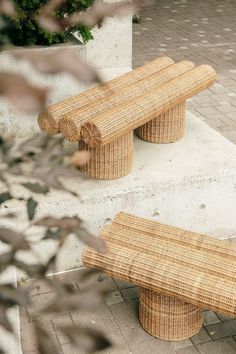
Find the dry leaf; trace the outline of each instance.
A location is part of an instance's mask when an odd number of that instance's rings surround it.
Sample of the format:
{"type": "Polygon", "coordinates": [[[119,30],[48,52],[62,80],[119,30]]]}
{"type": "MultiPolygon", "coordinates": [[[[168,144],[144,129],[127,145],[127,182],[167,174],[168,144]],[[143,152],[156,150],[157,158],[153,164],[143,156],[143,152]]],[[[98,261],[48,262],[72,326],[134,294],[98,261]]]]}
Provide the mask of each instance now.
{"type": "Polygon", "coordinates": [[[37,19],[42,28],[43,28],[49,32],[59,32],[62,30],[61,21],[54,16],[47,14],[40,13],[37,17],[37,19]]]}
{"type": "Polygon", "coordinates": [[[25,306],[25,305],[29,303],[29,300],[27,292],[17,288],[14,285],[10,284],[1,284],[0,287],[0,303],[4,306],[11,307],[17,305],[25,306]]]}
{"type": "Polygon", "coordinates": [[[108,348],[111,344],[104,336],[102,333],[96,330],[87,328],[81,328],[73,326],[68,326],[70,327],[59,327],[60,330],[69,338],[72,343],[73,344],[87,353],[91,353],[108,348]]]}
{"type": "Polygon", "coordinates": [[[56,74],[64,72],[72,75],[79,80],[86,82],[102,82],[98,74],[95,69],[82,60],[77,50],[70,48],[63,48],[63,49],[52,51],[54,52],[45,53],[32,50],[16,50],[9,52],[15,57],[24,59],[30,62],[34,67],[38,71],[44,74],[56,74]]]}
{"type": "Polygon", "coordinates": [[[84,165],[89,161],[91,157],[91,153],[88,151],[84,150],[82,151],[76,151],[73,155],[68,158],[69,163],[72,165],[76,166],[80,166],[84,165]]]}
{"type": "Polygon", "coordinates": [[[41,8],[38,17],[37,15],[37,19],[40,25],[46,30],[50,32],[60,32],[63,28],[62,24],[64,22],[55,16],[55,12],[65,3],[65,0],[50,0],[41,8]]]}
{"type": "Polygon", "coordinates": [[[130,13],[135,13],[138,8],[137,4],[129,1],[123,1],[115,3],[106,3],[102,1],[98,0],[85,12],[82,12],[71,15],[68,19],[68,23],[73,26],[79,24],[83,24],[92,27],[96,25],[101,25],[105,17],[118,16],[124,16],[130,13]]]}
{"type": "Polygon", "coordinates": [[[7,331],[12,332],[13,332],[13,329],[11,323],[10,323],[8,318],[7,315],[7,308],[2,305],[0,305],[0,325],[4,327],[7,331]]]}
{"type": "Polygon", "coordinates": [[[105,243],[103,239],[99,237],[96,237],[90,234],[86,229],[80,228],[76,233],[76,234],[80,240],[88,246],[95,249],[97,252],[105,254],[106,252],[107,254],[107,248],[105,243]]]}
{"type": "Polygon", "coordinates": [[[1,12],[6,15],[9,16],[14,16],[16,14],[16,10],[13,2],[9,0],[0,0],[0,12],[1,12]]]}
{"type": "Polygon", "coordinates": [[[50,331],[49,331],[41,326],[36,322],[35,325],[35,335],[36,333],[37,346],[40,354],[60,354],[59,351],[58,347],[53,338],[50,331]]]}
{"type": "Polygon", "coordinates": [[[47,90],[40,88],[34,86],[29,82],[22,76],[8,72],[3,72],[5,73],[0,73],[0,94],[8,99],[18,109],[25,112],[30,113],[41,110],[46,104],[47,90]]]}
{"type": "Polygon", "coordinates": [[[72,231],[80,226],[81,222],[81,220],[77,217],[65,217],[58,219],[58,218],[47,216],[49,217],[45,217],[35,222],[34,224],[38,226],[43,226],[49,228],[55,228],[66,229],[72,231]]]}
{"type": "Polygon", "coordinates": [[[7,244],[11,245],[14,250],[29,250],[30,248],[29,244],[26,240],[24,235],[11,229],[0,227],[0,241],[1,241],[7,244]]]}
{"type": "Polygon", "coordinates": [[[75,293],[71,293],[66,289],[64,288],[65,291],[64,296],[60,295],[49,305],[42,310],[46,313],[59,313],[63,311],[75,311],[79,309],[82,310],[90,310],[95,307],[99,305],[103,302],[104,296],[104,291],[98,290],[93,287],[88,292],[87,290],[74,292],[75,293]]]}
{"type": "Polygon", "coordinates": [[[6,268],[12,264],[14,258],[13,253],[9,252],[8,253],[0,254],[0,273],[3,272],[6,268]]]}

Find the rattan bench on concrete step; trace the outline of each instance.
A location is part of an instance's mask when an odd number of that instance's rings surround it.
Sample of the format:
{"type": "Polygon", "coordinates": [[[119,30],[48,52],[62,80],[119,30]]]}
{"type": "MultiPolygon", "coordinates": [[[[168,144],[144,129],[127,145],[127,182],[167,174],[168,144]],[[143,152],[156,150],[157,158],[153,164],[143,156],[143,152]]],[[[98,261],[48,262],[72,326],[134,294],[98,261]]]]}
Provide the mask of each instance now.
{"type": "Polygon", "coordinates": [[[145,330],[152,335],[161,339],[177,341],[189,338],[200,330],[203,320],[203,309],[210,309],[232,317],[236,317],[236,245],[226,240],[220,240],[204,235],[188,231],[124,213],[119,213],[110,225],[105,226],[101,234],[108,248],[108,253],[100,254],[91,249],[86,247],[83,253],[83,262],[85,266],[102,269],[106,273],[112,277],[128,281],[135,284],[141,288],[139,314],[141,324],[145,330]]]}
{"type": "Polygon", "coordinates": [[[131,170],[133,158],[133,130],[137,129],[137,135],[144,140],[159,143],[168,143],[177,141],[183,136],[186,106],[185,101],[190,97],[213,84],[217,75],[213,68],[207,65],[203,65],[195,68],[191,62],[185,61],[175,64],[169,57],[163,57],[118,78],[111,80],[106,86],[100,85],[81,94],[51,107],[46,112],[42,112],[39,117],[39,124],[42,129],[52,134],[60,131],[68,141],[79,141],[79,149],[85,149],[91,152],[91,159],[82,169],[93,177],[100,179],[115,179],[127,175],[131,170]]]}

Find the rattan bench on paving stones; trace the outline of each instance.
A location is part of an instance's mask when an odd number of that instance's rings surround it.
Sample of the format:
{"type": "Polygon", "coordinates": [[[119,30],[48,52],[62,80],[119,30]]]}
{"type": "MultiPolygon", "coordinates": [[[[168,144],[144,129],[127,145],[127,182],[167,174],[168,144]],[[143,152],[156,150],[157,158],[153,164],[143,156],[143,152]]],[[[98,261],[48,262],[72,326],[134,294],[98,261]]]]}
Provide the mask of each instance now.
{"type": "Polygon", "coordinates": [[[140,322],[144,329],[152,335],[161,339],[177,341],[189,338],[200,330],[203,320],[203,309],[210,309],[232,317],[236,317],[236,245],[226,240],[220,240],[204,235],[188,231],[124,213],[119,213],[110,225],[105,226],[100,236],[105,240],[108,250],[107,254],[100,254],[90,248],[86,247],[83,253],[84,266],[101,269],[110,276],[131,282],[141,288],[139,312],[140,322]]]}
{"type": "Polygon", "coordinates": [[[185,61],[175,64],[170,58],[164,57],[157,60],[109,82],[106,86],[100,85],[81,94],[49,108],[47,113],[43,112],[39,117],[39,124],[42,130],[47,130],[51,133],[60,131],[68,141],[79,141],[79,149],[85,149],[91,151],[91,160],[81,168],[93,177],[100,179],[115,179],[126,175],[131,171],[133,156],[133,130],[137,128],[137,134],[144,140],[159,143],[167,143],[179,140],[184,134],[185,100],[214,83],[216,75],[214,69],[206,64],[195,68],[191,62],[185,61]],[[108,95],[109,87],[114,91],[108,95]],[[55,129],[51,128],[55,125],[55,129]]]}

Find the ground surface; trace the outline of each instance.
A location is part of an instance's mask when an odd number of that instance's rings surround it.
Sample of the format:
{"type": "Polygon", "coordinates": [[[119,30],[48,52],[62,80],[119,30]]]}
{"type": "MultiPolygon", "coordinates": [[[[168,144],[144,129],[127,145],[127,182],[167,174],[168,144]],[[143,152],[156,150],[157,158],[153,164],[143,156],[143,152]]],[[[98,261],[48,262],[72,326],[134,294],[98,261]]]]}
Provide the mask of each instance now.
{"type": "Polygon", "coordinates": [[[133,35],[133,66],[136,67],[142,65],[146,62],[165,54],[178,61],[189,59],[196,64],[210,64],[217,70],[217,82],[214,86],[198,95],[188,102],[188,109],[205,121],[211,126],[220,132],[230,140],[236,143],[236,15],[236,0],[230,0],[154,0],[156,4],[154,8],[141,11],[141,24],[134,24],[133,35]]]}
{"type": "MultiPolygon", "coordinates": [[[[221,315],[216,315],[214,312],[206,311],[204,326],[200,332],[190,339],[180,342],[169,342],[156,339],[143,330],[138,319],[138,288],[126,282],[120,281],[116,281],[106,276],[96,274],[86,285],[103,286],[109,291],[105,298],[104,303],[95,310],[68,313],[64,313],[60,315],[53,313],[47,316],[35,316],[39,320],[47,330],[51,332],[58,346],[60,354],[85,354],[84,352],[73,348],[66,338],[60,333],[57,327],[61,325],[78,324],[102,330],[115,345],[114,348],[106,351],[98,352],[102,354],[173,354],[236,354],[236,342],[234,338],[236,335],[236,320],[227,318],[221,315]]],[[[31,294],[33,308],[21,309],[22,336],[22,346],[24,354],[39,354],[34,341],[32,327],[32,317],[38,309],[48,303],[52,302],[55,295],[45,284],[37,283],[32,287],[31,294]]],[[[68,273],[62,277],[75,287],[83,288],[85,284],[77,280],[79,277],[78,271],[68,273]]]]}
{"type": "MultiPolygon", "coordinates": [[[[233,142],[236,144],[236,0],[184,0],[180,1],[156,0],[156,6],[151,9],[142,11],[141,24],[134,24],[133,59],[134,68],[163,54],[168,55],[177,61],[187,59],[191,60],[196,64],[210,63],[217,71],[218,75],[217,83],[211,88],[205,91],[188,102],[188,109],[198,116],[233,142]]],[[[192,354],[196,353],[207,354],[231,354],[236,353],[236,321],[210,312],[205,312],[205,324],[200,333],[189,340],[176,343],[171,343],[157,340],[146,333],[140,326],[137,315],[138,301],[138,289],[133,287],[126,283],[117,282],[105,277],[104,282],[108,286],[110,293],[106,299],[106,303],[96,311],[85,314],[73,313],[68,313],[58,316],[54,314],[40,319],[54,335],[62,354],[75,354],[80,352],[72,348],[65,338],[56,330],[56,326],[63,323],[73,323],[77,322],[104,330],[111,339],[119,346],[105,353],[126,354],[130,353],[141,354],[192,354]]],[[[29,308],[21,312],[23,354],[38,354],[32,335],[32,321],[29,308]]],[[[32,298],[36,308],[53,299],[54,294],[39,283],[32,292],[32,298]]],[[[68,278],[75,286],[79,286],[72,273],[68,278]]],[[[98,279],[94,279],[95,284],[98,279]]]]}

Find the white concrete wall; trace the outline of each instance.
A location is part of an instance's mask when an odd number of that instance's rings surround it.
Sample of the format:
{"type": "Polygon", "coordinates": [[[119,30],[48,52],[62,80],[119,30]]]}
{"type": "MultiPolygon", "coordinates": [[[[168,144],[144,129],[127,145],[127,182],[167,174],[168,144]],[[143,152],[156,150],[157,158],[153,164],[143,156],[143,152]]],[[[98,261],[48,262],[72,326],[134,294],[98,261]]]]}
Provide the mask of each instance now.
{"type": "MultiPolygon", "coordinates": [[[[94,36],[94,40],[92,40],[84,46],[81,45],[75,46],[84,60],[97,68],[103,78],[107,80],[131,70],[132,66],[132,25],[131,16],[119,18],[107,18],[102,27],[93,29],[94,36]]],[[[91,86],[87,84],[77,81],[68,75],[44,76],[40,75],[26,63],[12,58],[7,53],[0,53],[0,65],[1,71],[10,71],[23,74],[31,81],[35,84],[44,87],[51,87],[52,89],[49,99],[48,104],[55,103],[73,95],[80,93],[91,86]]],[[[37,121],[37,114],[32,115],[28,115],[17,112],[13,107],[4,100],[0,100],[0,132],[6,132],[15,134],[17,138],[24,138],[32,136],[35,132],[39,132],[37,121]]],[[[45,50],[50,51],[57,50],[56,46],[43,49],[33,49],[38,51],[45,50]]]]}
{"type": "MultiPolygon", "coordinates": [[[[188,114],[185,137],[178,143],[162,145],[148,143],[135,138],[134,166],[130,175],[116,181],[101,181],[89,179],[83,181],[71,179],[65,181],[69,188],[79,194],[79,198],[60,192],[52,192],[47,196],[34,196],[39,203],[37,218],[52,214],[60,217],[66,215],[77,215],[83,219],[86,225],[91,232],[98,235],[101,228],[121,210],[149,218],[154,218],[159,221],[221,238],[228,238],[236,233],[236,146],[194,116],[188,114]]],[[[81,266],[81,254],[83,246],[76,238],[70,237],[59,257],[58,271],[67,270],[81,266]]],[[[24,230],[27,224],[27,218],[22,202],[7,201],[8,210],[15,211],[20,215],[15,227],[19,230],[24,230]]],[[[54,241],[45,241],[36,245],[37,251],[44,260],[54,251],[54,241]]],[[[40,239],[41,229],[30,229],[29,236],[34,240],[40,239]]],[[[31,192],[27,192],[22,188],[15,188],[15,193],[19,196],[29,196],[31,192]]],[[[24,259],[30,258],[27,254],[21,253],[24,259]]]]}

